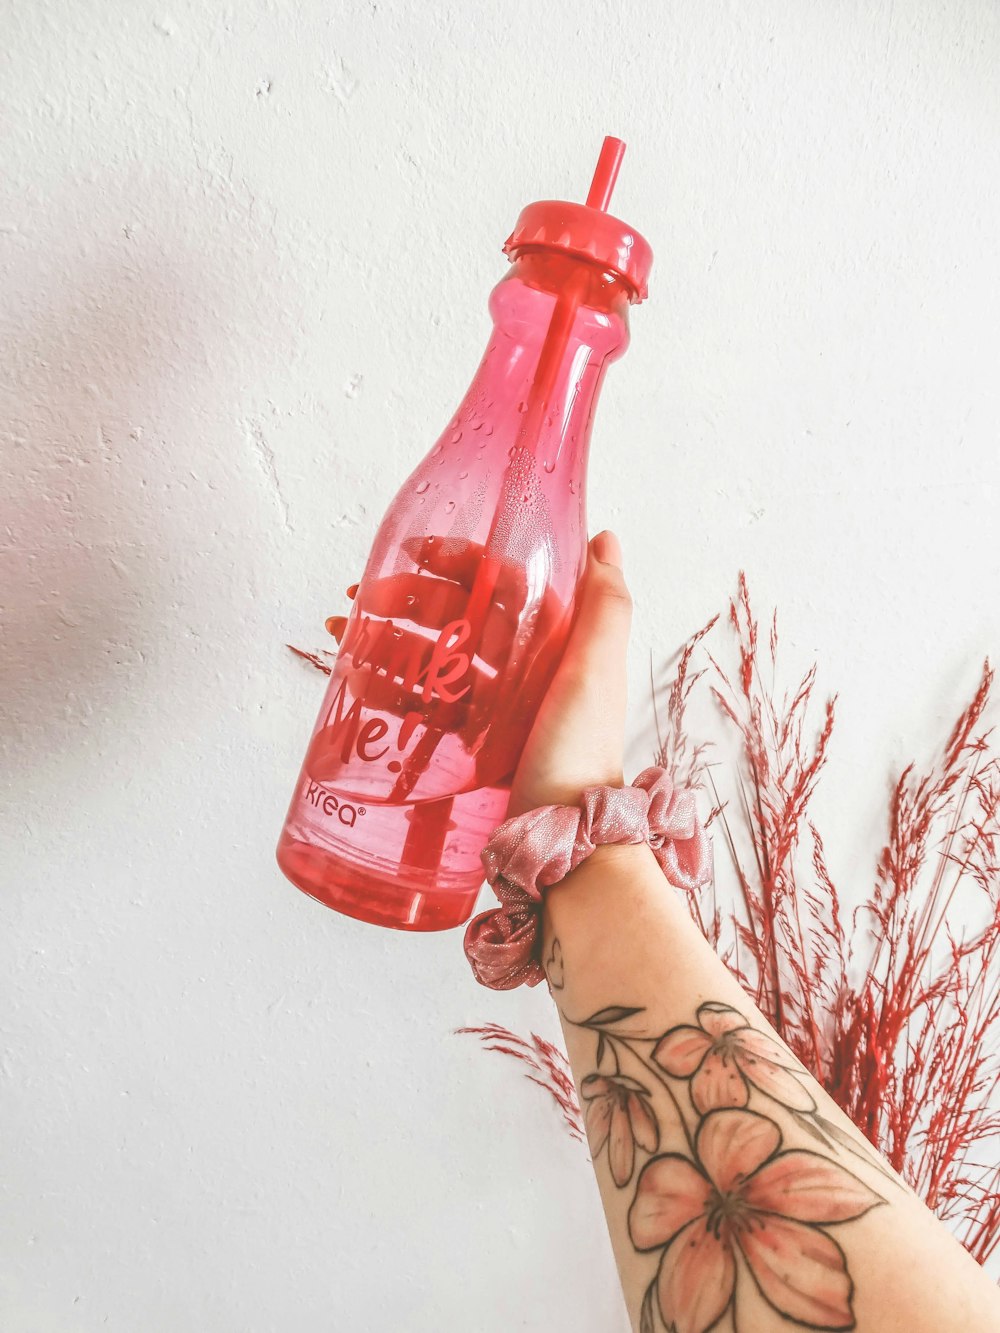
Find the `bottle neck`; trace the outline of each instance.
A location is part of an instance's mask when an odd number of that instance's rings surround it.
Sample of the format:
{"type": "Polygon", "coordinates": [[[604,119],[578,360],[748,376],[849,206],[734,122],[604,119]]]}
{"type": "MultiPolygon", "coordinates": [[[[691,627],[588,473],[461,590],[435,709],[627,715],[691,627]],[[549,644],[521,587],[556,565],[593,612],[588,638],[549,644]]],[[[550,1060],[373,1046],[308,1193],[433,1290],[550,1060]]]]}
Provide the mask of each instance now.
{"type": "Polygon", "coordinates": [[[548,474],[561,472],[582,486],[594,413],[607,367],[628,349],[629,289],[620,279],[595,265],[552,250],[521,251],[509,271],[492,292],[489,304],[495,330],[469,394],[479,398],[487,389],[494,402],[483,409],[497,411],[500,396],[518,415],[513,434],[516,446],[530,450],[548,474]]]}

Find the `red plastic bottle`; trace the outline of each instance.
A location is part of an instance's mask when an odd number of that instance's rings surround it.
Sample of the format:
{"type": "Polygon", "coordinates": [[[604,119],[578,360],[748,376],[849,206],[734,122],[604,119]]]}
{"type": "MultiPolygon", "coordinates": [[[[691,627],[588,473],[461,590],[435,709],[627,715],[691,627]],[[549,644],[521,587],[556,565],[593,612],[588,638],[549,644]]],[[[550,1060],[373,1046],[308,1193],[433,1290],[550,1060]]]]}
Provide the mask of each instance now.
{"type": "Polygon", "coordinates": [[[587,547],[586,469],[592,419],[606,368],[628,345],[628,307],[644,298],[652,256],[646,241],[606,211],[625,145],[609,137],[604,144],[586,205],[548,200],[526,206],[504,248],[513,265],[489,297],[494,330],[478,371],[453,420],[395,497],[378,531],[361,580],[276,852],[280,868],[293,883],[325,904],[354,917],[396,928],[435,931],[467,921],[483,880],[480,851],[505,814],[516,762],[564,646],[587,547]]]}

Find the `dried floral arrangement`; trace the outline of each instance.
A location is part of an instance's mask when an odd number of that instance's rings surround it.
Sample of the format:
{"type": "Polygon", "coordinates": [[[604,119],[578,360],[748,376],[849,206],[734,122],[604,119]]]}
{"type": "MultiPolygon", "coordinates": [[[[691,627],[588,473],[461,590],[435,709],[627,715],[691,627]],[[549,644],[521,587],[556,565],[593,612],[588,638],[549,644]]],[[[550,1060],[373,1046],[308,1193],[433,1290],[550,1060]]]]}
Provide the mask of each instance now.
{"type": "MultiPolygon", "coordinates": [[[[798,1058],[981,1264],[1000,1247],[1000,945],[1000,756],[983,721],[994,679],[988,663],[937,759],[924,769],[908,764],[892,787],[886,833],[866,901],[846,916],[810,806],[832,742],[836,699],[826,700],[815,722],[816,665],[811,666],[793,691],[778,698],[774,684],[779,639],[774,615],[764,648],[744,576],[727,614],[737,667],[727,672],[708,647],[718,616],[686,642],[662,694],[665,701],[654,760],[706,794],[719,859],[725,850],[734,870],[727,900],[718,884],[688,899],[699,927],[798,1058]],[[708,690],[725,744],[736,742],[738,762],[721,768],[709,762],[716,740],[692,741],[685,717],[694,692],[708,690]]],[[[529,1040],[495,1024],[470,1030],[488,1047],[529,1065],[527,1075],[551,1093],[570,1131],[579,1138],[583,1123],[567,1061],[558,1049],[533,1034],[529,1040]]]]}

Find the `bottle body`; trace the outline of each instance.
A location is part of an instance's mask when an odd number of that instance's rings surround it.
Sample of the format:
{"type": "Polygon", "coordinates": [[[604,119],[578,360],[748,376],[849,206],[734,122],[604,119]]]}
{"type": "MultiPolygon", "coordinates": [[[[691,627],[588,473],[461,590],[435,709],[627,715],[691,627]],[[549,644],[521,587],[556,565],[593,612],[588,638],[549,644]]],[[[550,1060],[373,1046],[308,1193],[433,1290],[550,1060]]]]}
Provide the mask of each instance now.
{"type": "Polygon", "coordinates": [[[308,893],[347,914],[403,929],[444,929],[468,919],[483,879],[480,851],[505,815],[514,768],[565,644],[586,549],[586,463],[593,412],[605,369],[626,348],[628,294],[614,275],[564,254],[531,253],[520,256],[490,296],[493,333],[478,371],[453,420],[395,496],[380,527],[363,573],[282,832],[277,858],[285,874],[308,893]]]}

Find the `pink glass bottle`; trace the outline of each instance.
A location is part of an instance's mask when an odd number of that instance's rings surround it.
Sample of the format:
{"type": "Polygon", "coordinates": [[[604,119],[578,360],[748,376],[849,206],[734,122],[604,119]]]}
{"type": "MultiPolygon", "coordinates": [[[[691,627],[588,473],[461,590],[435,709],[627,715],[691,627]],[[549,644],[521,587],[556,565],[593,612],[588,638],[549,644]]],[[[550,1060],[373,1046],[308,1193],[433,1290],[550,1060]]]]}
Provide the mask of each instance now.
{"type": "Polygon", "coordinates": [[[644,299],[652,255],[645,240],[606,211],[625,144],[606,138],[587,204],[545,200],[525,207],[504,249],[513,263],[489,298],[494,330],[477,372],[452,421],[391,502],[370,552],[279,841],[277,861],[290,881],[322,902],[353,917],[401,929],[432,930],[457,926],[469,919],[483,879],[480,850],[505,815],[514,768],[565,643],[587,547],[586,480],[591,424],[606,369],[628,347],[628,305],[644,299]]]}

